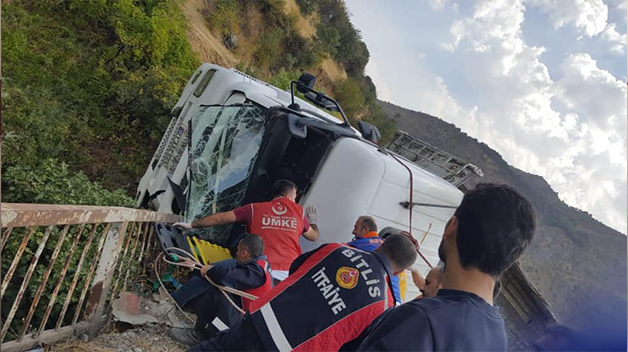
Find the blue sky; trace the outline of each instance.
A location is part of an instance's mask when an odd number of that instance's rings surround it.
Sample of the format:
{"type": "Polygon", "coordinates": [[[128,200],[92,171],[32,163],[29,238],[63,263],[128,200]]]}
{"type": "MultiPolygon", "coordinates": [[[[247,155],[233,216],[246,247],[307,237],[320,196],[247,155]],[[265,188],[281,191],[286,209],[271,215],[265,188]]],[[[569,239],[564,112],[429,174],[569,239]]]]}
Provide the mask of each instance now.
{"type": "Polygon", "coordinates": [[[496,149],[511,165],[544,177],[565,202],[589,212],[597,219],[626,234],[627,219],[626,78],[626,2],[617,0],[493,0],[489,1],[421,0],[345,0],[354,26],[361,31],[370,52],[370,60],[366,70],[377,86],[379,98],[409,109],[426,112],[455,124],[467,133],[496,149]]]}

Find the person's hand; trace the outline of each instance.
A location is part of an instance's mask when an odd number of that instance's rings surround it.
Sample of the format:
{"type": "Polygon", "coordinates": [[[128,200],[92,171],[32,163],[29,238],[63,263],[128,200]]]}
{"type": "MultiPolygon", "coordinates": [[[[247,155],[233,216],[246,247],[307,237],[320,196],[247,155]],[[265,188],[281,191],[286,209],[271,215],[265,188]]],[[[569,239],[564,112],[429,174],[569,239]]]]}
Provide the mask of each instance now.
{"type": "Polygon", "coordinates": [[[179,228],[183,230],[188,230],[192,229],[192,224],[187,222],[176,222],[171,226],[179,228]]]}
{"type": "Polygon", "coordinates": [[[305,211],[305,215],[307,219],[310,224],[317,224],[318,222],[317,215],[317,211],[315,207],[313,206],[308,206],[305,211]]]}
{"type": "Polygon", "coordinates": [[[209,264],[204,266],[200,269],[200,272],[202,276],[206,276],[207,272],[212,268],[212,265],[209,264]]]}
{"type": "Polygon", "coordinates": [[[180,265],[187,267],[191,269],[194,269],[196,264],[193,260],[188,258],[183,258],[185,259],[181,259],[179,262],[180,265]]]}

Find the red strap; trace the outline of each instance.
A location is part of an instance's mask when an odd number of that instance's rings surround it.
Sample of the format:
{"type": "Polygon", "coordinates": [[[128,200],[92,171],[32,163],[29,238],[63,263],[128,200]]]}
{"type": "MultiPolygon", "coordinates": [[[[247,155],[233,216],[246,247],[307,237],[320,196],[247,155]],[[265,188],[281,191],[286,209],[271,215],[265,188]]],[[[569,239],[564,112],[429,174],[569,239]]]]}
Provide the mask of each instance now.
{"type": "Polygon", "coordinates": [[[412,236],[412,226],[413,204],[413,174],[411,170],[407,165],[397,158],[394,154],[390,153],[390,155],[404,167],[409,172],[410,182],[409,210],[409,230],[407,235],[415,245],[417,252],[420,256],[426,263],[430,269],[434,267],[429,263],[429,262],[422,254],[420,251],[418,242],[412,236]]]}

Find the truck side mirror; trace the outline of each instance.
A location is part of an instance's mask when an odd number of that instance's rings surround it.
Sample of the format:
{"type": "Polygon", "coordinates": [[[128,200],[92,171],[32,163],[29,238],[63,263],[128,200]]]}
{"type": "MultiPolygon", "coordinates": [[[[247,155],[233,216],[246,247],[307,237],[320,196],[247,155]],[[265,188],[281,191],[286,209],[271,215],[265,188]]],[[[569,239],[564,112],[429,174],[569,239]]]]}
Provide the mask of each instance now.
{"type": "Polygon", "coordinates": [[[358,128],[363,137],[364,138],[372,142],[377,144],[378,142],[381,138],[381,134],[377,127],[369,123],[361,121],[359,121],[358,124],[358,128]]]}
{"type": "Polygon", "coordinates": [[[316,81],[316,77],[308,73],[303,73],[299,78],[297,83],[297,91],[302,92],[300,93],[305,94],[309,92],[313,87],[316,81]],[[310,89],[304,89],[304,87],[308,88],[310,89]]]}

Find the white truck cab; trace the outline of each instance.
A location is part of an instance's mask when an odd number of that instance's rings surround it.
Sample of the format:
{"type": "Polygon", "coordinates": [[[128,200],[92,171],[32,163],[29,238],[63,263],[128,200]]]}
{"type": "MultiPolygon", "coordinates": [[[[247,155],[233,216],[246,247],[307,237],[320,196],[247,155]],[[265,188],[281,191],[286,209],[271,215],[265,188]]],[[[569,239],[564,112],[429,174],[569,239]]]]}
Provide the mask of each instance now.
{"type": "MultiPolygon", "coordinates": [[[[150,206],[159,211],[182,214],[190,221],[216,212],[227,211],[248,203],[268,200],[273,183],[279,179],[290,179],[299,187],[297,202],[304,207],[311,205],[317,207],[320,236],[316,242],[300,241],[304,251],[313,249],[323,243],[351,241],[354,221],[361,215],[370,215],[376,219],[380,230],[390,232],[409,231],[421,244],[421,252],[425,259],[419,258],[416,265],[424,275],[429,268],[425,260],[434,265],[438,263],[437,250],[444,227],[463,197],[463,193],[457,187],[467,176],[446,180],[428,166],[433,164],[445,170],[457,169],[457,174],[467,175],[470,167],[454,158],[440,163],[437,158],[425,157],[430,150],[442,156],[443,152],[424,143],[419,150],[406,149],[399,139],[409,137],[402,133],[397,135],[393,144],[401,156],[376,144],[379,132],[372,125],[360,124],[361,133],[350,126],[337,102],[312,89],[314,78],[309,76],[292,83],[291,90],[284,91],[233,69],[227,69],[211,64],[202,64],[193,75],[173,110],[171,122],[138,188],[138,206],[150,206]],[[294,86],[313,104],[293,96],[294,86]],[[321,108],[338,111],[343,117],[343,122],[321,108]],[[412,163],[407,157],[416,159],[412,163]]],[[[224,245],[236,234],[245,230],[239,224],[207,228],[201,235],[215,244],[224,245]]],[[[412,298],[412,285],[408,285],[407,298],[412,298]]]]}

